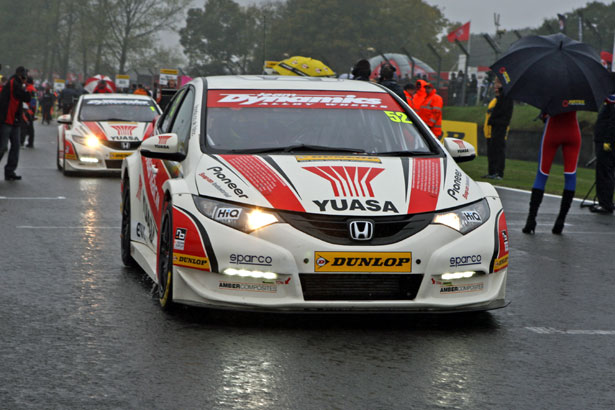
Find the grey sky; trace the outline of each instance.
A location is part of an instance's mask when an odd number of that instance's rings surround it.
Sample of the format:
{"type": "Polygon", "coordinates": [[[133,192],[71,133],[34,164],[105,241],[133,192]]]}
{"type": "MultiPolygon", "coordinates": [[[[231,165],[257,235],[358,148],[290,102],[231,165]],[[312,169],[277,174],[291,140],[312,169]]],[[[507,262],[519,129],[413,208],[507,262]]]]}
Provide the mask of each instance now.
{"type": "MultiPolygon", "coordinates": [[[[517,29],[529,27],[538,27],[544,19],[557,17],[557,13],[567,13],[584,6],[591,1],[585,0],[424,0],[429,4],[439,7],[447,19],[464,23],[471,20],[471,33],[488,33],[492,34],[495,32],[494,13],[500,13],[500,24],[502,29],[517,29]]],[[[164,32],[163,45],[173,45],[178,43],[179,36],[173,33],[164,32]]],[[[234,0],[243,6],[255,3],[262,3],[271,0],[234,0]]],[[[206,0],[191,0],[191,7],[202,7],[206,0]]],[[[613,1],[597,0],[609,5],[613,1]]],[[[353,0],[347,0],[350,5],[353,0]]]]}
{"type": "MultiPolygon", "coordinates": [[[[539,26],[545,18],[554,18],[559,13],[567,13],[584,6],[591,1],[585,0],[423,0],[428,4],[438,6],[443,12],[446,18],[452,21],[458,21],[464,23],[471,20],[471,33],[495,33],[495,28],[493,14],[499,12],[501,27],[505,29],[516,29],[539,26]]],[[[234,0],[243,6],[255,3],[262,3],[271,0],[234,0]]],[[[192,0],[193,7],[202,7],[206,0],[192,0]]],[[[613,1],[597,0],[608,5],[613,1]]],[[[347,0],[350,6],[353,0],[347,0]]]]}
{"type": "MultiPolygon", "coordinates": [[[[488,33],[492,34],[495,32],[494,13],[500,13],[500,24],[502,29],[517,29],[529,27],[537,27],[542,24],[544,19],[557,17],[557,13],[563,14],[585,6],[590,1],[584,0],[425,0],[427,4],[438,6],[449,20],[464,23],[471,20],[470,32],[475,33],[488,33]]],[[[603,3],[608,4],[613,2],[602,0],[598,0],[603,3]]]]}

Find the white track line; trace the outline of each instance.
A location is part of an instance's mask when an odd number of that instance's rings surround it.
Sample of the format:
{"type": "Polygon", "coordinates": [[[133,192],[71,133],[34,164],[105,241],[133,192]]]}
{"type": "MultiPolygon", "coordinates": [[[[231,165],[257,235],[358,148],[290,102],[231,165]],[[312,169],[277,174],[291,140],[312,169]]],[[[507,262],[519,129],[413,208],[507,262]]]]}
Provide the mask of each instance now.
{"type": "Polygon", "coordinates": [[[23,225],[21,226],[16,226],[17,229],[121,229],[121,227],[101,226],[33,226],[23,225]]]}
{"type": "MultiPolygon", "coordinates": [[[[500,189],[523,193],[531,194],[531,190],[526,190],[520,189],[494,185],[495,188],[500,189]]],[[[550,194],[548,193],[544,193],[545,198],[546,197],[561,198],[561,195],[550,194]]],[[[582,202],[582,199],[577,198],[573,198],[573,200],[578,202],[582,202]]]]}
{"type": "Polygon", "coordinates": [[[596,330],[574,329],[567,329],[562,330],[549,327],[525,327],[525,329],[538,334],[554,334],[577,335],[615,335],[615,330],[596,330]]]}
{"type": "Polygon", "coordinates": [[[63,196],[51,197],[12,197],[0,196],[0,200],[64,200],[67,198],[63,196]]]}

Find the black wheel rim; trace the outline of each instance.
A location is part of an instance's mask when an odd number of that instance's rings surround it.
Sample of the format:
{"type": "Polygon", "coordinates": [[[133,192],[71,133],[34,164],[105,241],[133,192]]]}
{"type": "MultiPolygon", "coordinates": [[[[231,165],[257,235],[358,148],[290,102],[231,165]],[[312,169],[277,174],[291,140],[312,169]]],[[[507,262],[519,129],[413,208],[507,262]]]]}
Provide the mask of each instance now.
{"type": "Polygon", "coordinates": [[[159,274],[159,296],[161,299],[165,296],[169,272],[171,266],[170,229],[169,216],[167,212],[163,218],[161,226],[161,234],[159,254],[159,264],[158,268],[159,274]]]}

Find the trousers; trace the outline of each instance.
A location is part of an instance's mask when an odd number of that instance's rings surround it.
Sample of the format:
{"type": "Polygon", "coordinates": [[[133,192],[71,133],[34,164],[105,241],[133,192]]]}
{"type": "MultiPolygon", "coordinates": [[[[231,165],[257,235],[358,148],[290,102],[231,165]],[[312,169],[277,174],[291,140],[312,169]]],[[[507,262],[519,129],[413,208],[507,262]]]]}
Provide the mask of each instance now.
{"type": "Polygon", "coordinates": [[[5,154],[8,150],[8,155],[7,162],[5,166],[5,176],[14,174],[18,164],[20,148],[20,125],[2,124],[0,130],[0,162],[5,154]],[[10,141],[10,151],[8,147],[10,141]]]}

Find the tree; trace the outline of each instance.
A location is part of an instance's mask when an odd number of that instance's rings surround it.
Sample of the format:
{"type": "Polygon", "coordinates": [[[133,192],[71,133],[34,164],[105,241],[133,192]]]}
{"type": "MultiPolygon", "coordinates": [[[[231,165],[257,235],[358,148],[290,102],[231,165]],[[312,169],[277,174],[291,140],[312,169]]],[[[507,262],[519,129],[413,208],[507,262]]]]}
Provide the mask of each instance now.
{"type": "Polygon", "coordinates": [[[345,0],[289,0],[280,6],[279,14],[271,24],[271,33],[267,54],[275,59],[280,59],[287,55],[302,55],[321,59],[337,72],[346,72],[358,58],[374,55],[372,49],[382,52],[402,52],[402,46],[421,58],[432,55],[426,43],[437,44],[437,38],[446,22],[440,10],[419,0],[390,0],[385,3],[375,3],[369,0],[353,0],[351,8],[345,0]]]}
{"type": "Polygon", "coordinates": [[[154,34],[162,29],[172,28],[183,8],[188,4],[188,0],[104,0],[104,4],[106,15],[109,21],[110,35],[109,48],[118,63],[118,73],[125,73],[126,65],[130,53],[142,51],[151,45],[154,34]]]}
{"type": "Polygon", "coordinates": [[[250,65],[255,60],[256,34],[258,30],[258,21],[255,16],[259,13],[257,7],[243,8],[231,0],[207,0],[203,9],[194,8],[189,10],[186,22],[186,27],[180,30],[180,42],[188,59],[191,70],[202,75],[209,74],[240,74],[248,72],[250,65]]]}

